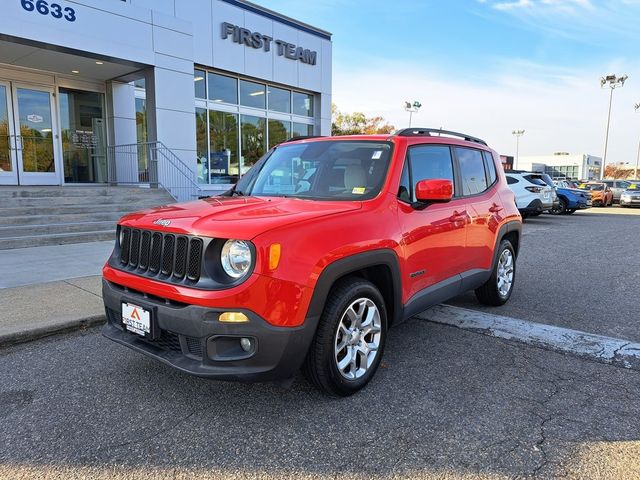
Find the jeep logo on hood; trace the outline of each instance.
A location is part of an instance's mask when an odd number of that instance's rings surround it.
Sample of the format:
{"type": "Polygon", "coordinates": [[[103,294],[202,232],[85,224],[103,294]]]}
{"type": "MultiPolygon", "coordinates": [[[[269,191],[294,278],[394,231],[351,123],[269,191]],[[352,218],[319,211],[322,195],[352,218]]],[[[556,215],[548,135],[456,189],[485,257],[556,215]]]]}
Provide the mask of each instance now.
{"type": "Polygon", "coordinates": [[[168,227],[171,223],[171,221],[170,220],[162,219],[158,219],[154,221],[153,224],[158,225],[165,227],[168,227]]]}

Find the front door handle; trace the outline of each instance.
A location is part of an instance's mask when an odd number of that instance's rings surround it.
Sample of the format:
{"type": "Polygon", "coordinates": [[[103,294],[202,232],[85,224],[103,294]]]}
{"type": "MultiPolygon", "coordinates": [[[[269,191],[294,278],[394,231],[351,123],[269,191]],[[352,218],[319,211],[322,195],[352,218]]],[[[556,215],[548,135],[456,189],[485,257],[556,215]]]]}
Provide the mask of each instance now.
{"type": "Polygon", "coordinates": [[[497,213],[504,209],[502,207],[495,203],[494,202],[490,208],[489,207],[489,212],[493,213],[497,213]]]}

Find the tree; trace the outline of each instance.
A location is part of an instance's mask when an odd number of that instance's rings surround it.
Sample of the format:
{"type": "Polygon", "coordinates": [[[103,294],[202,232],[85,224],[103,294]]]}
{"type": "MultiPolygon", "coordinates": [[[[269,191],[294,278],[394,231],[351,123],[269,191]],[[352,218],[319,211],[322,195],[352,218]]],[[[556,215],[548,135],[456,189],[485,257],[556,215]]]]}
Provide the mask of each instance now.
{"type": "Polygon", "coordinates": [[[622,164],[609,164],[605,166],[604,178],[613,179],[624,179],[633,177],[634,169],[628,165],[622,164]]]}
{"type": "Polygon", "coordinates": [[[368,118],[361,112],[355,112],[351,114],[341,112],[334,103],[332,106],[332,135],[346,135],[369,134],[381,134],[392,133],[395,127],[387,122],[383,117],[379,116],[368,118]]]}

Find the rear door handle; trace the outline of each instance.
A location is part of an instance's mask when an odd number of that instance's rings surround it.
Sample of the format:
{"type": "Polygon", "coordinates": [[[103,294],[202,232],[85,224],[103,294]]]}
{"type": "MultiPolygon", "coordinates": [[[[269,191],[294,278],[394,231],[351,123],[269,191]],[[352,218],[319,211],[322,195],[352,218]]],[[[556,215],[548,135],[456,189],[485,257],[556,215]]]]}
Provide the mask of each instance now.
{"type": "Polygon", "coordinates": [[[489,212],[493,213],[497,213],[504,209],[502,207],[495,203],[493,203],[493,205],[489,208],[489,212]]]}
{"type": "Polygon", "coordinates": [[[461,212],[454,211],[453,216],[449,217],[449,221],[453,223],[466,220],[467,218],[467,214],[466,210],[461,212]]]}

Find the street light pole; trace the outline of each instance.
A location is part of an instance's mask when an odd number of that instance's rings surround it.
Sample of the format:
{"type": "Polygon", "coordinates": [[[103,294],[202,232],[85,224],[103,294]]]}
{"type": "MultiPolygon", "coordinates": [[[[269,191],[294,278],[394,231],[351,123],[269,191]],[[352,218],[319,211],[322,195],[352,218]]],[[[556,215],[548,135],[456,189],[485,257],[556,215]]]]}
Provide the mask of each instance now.
{"type": "Polygon", "coordinates": [[[404,107],[407,112],[409,112],[409,127],[411,127],[412,119],[412,114],[420,109],[422,105],[419,101],[415,101],[412,103],[408,101],[405,101],[405,107],[404,107]]]}
{"type": "Polygon", "coordinates": [[[516,138],[516,158],[514,164],[514,170],[516,170],[519,162],[519,138],[524,135],[525,131],[525,130],[521,129],[519,130],[513,130],[512,133],[516,138]]]}
{"type": "Polygon", "coordinates": [[[612,103],[613,91],[615,88],[624,86],[625,81],[629,78],[626,74],[619,77],[614,74],[610,74],[600,79],[601,88],[608,86],[610,89],[610,95],[605,140],[604,152],[601,164],[600,179],[604,179],[607,153],[610,122],[612,103]]]}
{"type": "MultiPolygon", "coordinates": [[[[638,173],[640,161],[640,141],[639,139],[637,157],[634,172],[634,180],[638,180],[638,173]]],[[[640,103],[636,103],[634,107],[634,108],[637,113],[640,109],[640,103]]]]}

